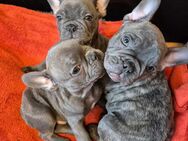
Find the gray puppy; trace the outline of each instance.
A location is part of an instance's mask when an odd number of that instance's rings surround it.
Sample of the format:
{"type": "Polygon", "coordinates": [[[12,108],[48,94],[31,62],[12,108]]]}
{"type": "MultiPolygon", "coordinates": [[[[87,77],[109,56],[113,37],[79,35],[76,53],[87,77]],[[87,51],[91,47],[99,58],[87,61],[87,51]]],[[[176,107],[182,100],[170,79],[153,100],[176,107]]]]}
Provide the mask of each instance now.
{"type": "Polygon", "coordinates": [[[101,95],[104,91],[102,85],[99,80],[104,74],[103,59],[104,55],[100,50],[94,49],[89,46],[82,46],[77,43],[78,42],[73,40],[69,40],[60,43],[55,46],[49,50],[46,60],[46,70],[39,72],[31,72],[23,75],[22,79],[24,83],[28,86],[23,95],[21,109],[21,114],[26,123],[32,127],[38,129],[43,139],[49,141],[58,141],[62,140],[67,141],[67,139],[61,138],[54,134],[56,126],[61,127],[61,132],[66,133],[73,133],[76,137],[78,141],[91,141],[90,137],[83,124],[83,118],[96,103],[100,99],[101,95]]]}
{"type": "Polygon", "coordinates": [[[162,70],[165,67],[183,63],[188,61],[188,57],[184,54],[183,50],[187,50],[185,46],[183,49],[167,49],[163,35],[157,27],[149,22],[152,16],[155,12],[160,4],[160,0],[142,0],[140,4],[133,10],[133,12],[125,16],[123,25],[118,33],[111,38],[105,56],[104,66],[109,76],[113,81],[108,80],[109,82],[106,87],[106,96],[107,102],[106,106],[108,114],[104,116],[100,122],[99,121],[98,132],[100,137],[100,141],[165,141],[170,140],[173,130],[173,110],[171,94],[168,83],[162,70]],[[173,56],[171,60],[168,59],[171,55],[173,56]],[[183,56],[180,58],[177,56],[183,56]]]}
{"type": "MultiPolygon", "coordinates": [[[[95,48],[97,48],[103,51],[103,53],[106,49],[108,41],[108,39],[98,33],[98,20],[106,15],[106,9],[110,0],[48,0],[49,3],[57,20],[58,27],[60,34],[61,40],[77,39],[83,42],[82,43],[82,44],[87,45],[89,45],[95,48]]],[[[23,71],[26,72],[41,70],[45,69],[45,61],[41,64],[33,67],[27,67],[23,68],[23,71]]]]}
{"type": "Polygon", "coordinates": [[[64,40],[72,39],[72,38],[81,40],[85,44],[91,45],[92,47],[101,49],[101,50],[105,51],[106,49],[108,40],[104,37],[98,33],[98,20],[106,15],[106,9],[110,0],[47,0],[53,10],[53,12],[56,17],[58,25],[58,28],[60,32],[61,39],[64,40]]]}

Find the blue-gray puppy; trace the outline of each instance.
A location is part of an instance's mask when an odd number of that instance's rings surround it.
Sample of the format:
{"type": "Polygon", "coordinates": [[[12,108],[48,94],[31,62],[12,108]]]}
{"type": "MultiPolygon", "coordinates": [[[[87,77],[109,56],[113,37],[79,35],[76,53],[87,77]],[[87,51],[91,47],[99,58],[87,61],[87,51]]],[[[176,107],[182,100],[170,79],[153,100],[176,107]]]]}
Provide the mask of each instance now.
{"type": "MultiPolygon", "coordinates": [[[[47,0],[51,7],[53,11],[53,13],[56,18],[59,32],[60,32],[60,37],[62,41],[71,39],[75,39],[79,40],[85,45],[89,45],[93,47],[93,48],[97,48],[103,51],[103,53],[106,49],[108,41],[108,39],[100,34],[98,31],[98,25],[99,19],[105,16],[106,14],[106,9],[110,0],[47,0]]],[[[38,71],[45,69],[45,61],[41,64],[33,67],[28,66],[23,68],[24,73],[25,72],[38,71]]]]}
{"type": "MultiPolygon", "coordinates": [[[[76,137],[78,141],[91,141],[90,137],[83,124],[84,117],[89,111],[97,103],[101,96],[104,90],[99,80],[104,74],[103,59],[104,56],[102,52],[89,46],[84,46],[80,45],[77,41],[72,40],[68,40],[58,44],[49,50],[46,60],[46,70],[42,71],[35,72],[31,72],[23,75],[22,79],[27,86],[26,90],[24,91],[21,108],[21,114],[26,123],[32,127],[37,129],[40,133],[42,138],[47,141],[68,141],[55,135],[55,131],[59,126],[62,133],[73,133],[76,137]]],[[[97,133],[96,136],[91,136],[97,139],[97,133]]]]}
{"type": "Polygon", "coordinates": [[[86,44],[90,45],[95,48],[98,48],[104,51],[106,50],[108,40],[100,34],[99,35],[98,28],[98,20],[106,15],[106,9],[110,0],[47,0],[49,3],[57,20],[58,28],[60,32],[61,40],[76,39],[82,40],[84,44],[86,44]]]}
{"type": "MultiPolygon", "coordinates": [[[[106,89],[106,96],[107,102],[106,107],[108,112],[99,123],[98,130],[100,141],[165,141],[170,140],[173,130],[173,108],[171,94],[168,83],[162,70],[164,67],[177,64],[178,57],[170,57],[174,58],[168,63],[170,54],[174,51],[167,48],[162,34],[158,28],[149,21],[157,9],[160,3],[160,0],[142,0],[138,6],[133,11],[133,12],[125,16],[123,25],[118,33],[111,38],[105,56],[104,66],[108,74],[112,81],[107,84],[106,89]],[[168,61],[163,61],[167,59],[168,61]],[[165,64],[165,66],[160,66],[165,64]]],[[[183,51],[178,50],[175,54],[180,56],[183,55],[183,51]]],[[[182,60],[187,60],[184,54],[184,57],[180,59],[179,63],[183,63],[182,60]]]]}

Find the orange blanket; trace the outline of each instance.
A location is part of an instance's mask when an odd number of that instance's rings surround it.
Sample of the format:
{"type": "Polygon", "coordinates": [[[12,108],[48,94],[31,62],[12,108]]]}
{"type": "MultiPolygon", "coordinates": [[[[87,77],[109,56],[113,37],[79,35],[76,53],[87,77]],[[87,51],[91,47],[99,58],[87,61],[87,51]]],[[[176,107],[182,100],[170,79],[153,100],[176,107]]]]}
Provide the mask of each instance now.
{"type": "MultiPolygon", "coordinates": [[[[43,13],[38,12],[18,7],[8,5],[4,5],[0,4],[0,141],[40,141],[37,131],[28,127],[22,119],[20,115],[20,108],[22,93],[25,87],[22,82],[20,78],[22,74],[21,69],[24,66],[28,65],[32,65],[40,63],[44,58],[47,52],[47,50],[59,40],[55,19],[51,14],[43,13]]],[[[186,65],[182,65],[174,68],[169,68],[166,72],[168,80],[173,92],[174,102],[174,106],[176,111],[175,116],[175,126],[176,124],[175,132],[173,136],[173,141],[188,141],[188,69],[186,65]]],[[[110,38],[119,28],[122,22],[100,22],[100,32],[110,38]]],[[[86,117],[86,123],[98,122],[98,115],[101,111],[101,109],[97,107],[86,117]]]]}

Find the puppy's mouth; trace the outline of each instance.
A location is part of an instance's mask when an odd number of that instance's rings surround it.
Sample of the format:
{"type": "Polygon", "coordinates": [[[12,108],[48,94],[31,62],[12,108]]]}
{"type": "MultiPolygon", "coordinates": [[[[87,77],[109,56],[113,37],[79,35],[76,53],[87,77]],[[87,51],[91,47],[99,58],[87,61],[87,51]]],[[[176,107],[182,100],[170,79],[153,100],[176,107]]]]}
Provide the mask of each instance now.
{"type": "Polygon", "coordinates": [[[112,73],[114,72],[109,72],[108,74],[111,79],[115,82],[120,82],[121,80],[120,74],[112,73]]]}
{"type": "Polygon", "coordinates": [[[75,96],[79,97],[84,98],[89,94],[88,91],[90,91],[93,86],[95,83],[96,82],[100,79],[105,75],[105,71],[101,72],[99,76],[92,79],[91,79],[83,84],[78,86],[79,87],[74,87],[74,89],[72,85],[72,91],[70,92],[73,92],[75,96]]]}
{"type": "Polygon", "coordinates": [[[90,33],[86,25],[85,25],[78,21],[74,21],[70,22],[71,21],[63,23],[62,27],[61,25],[60,27],[61,39],[64,40],[74,39],[78,39],[85,42],[89,42],[91,39],[92,33],[90,33]]]}
{"type": "Polygon", "coordinates": [[[140,64],[138,60],[133,57],[129,55],[128,55],[125,57],[107,56],[105,60],[105,67],[108,74],[111,79],[115,82],[119,82],[125,85],[129,85],[136,81],[142,73],[141,65],[140,64]],[[119,59],[120,58],[122,59],[119,59]]]}
{"type": "Polygon", "coordinates": [[[79,40],[80,44],[85,45],[91,45],[92,41],[92,37],[88,35],[82,35],[78,33],[79,34],[75,33],[74,34],[68,33],[67,35],[63,33],[62,33],[61,37],[62,35],[61,40],[64,41],[74,39],[79,40]]]}
{"type": "Polygon", "coordinates": [[[129,85],[133,83],[135,80],[136,82],[136,80],[138,77],[137,73],[135,72],[131,74],[126,74],[123,72],[120,74],[119,74],[112,72],[108,72],[109,77],[115,82],[119,82],[125,85],[129,85]]]}
{"type": "Polygon", "coordinates": [[[72,91],[75,96],[83,98],[87,97],[88,94],[91,94],[87,92],[89,92],[90,91],[96,81],[104,76],[104,75],[100,77],[100,78],[92,80],[88,82],[87,82],[84,84],[80,86],[78,87],[80,88],[74,88],[74,90],[72,91]]]}
{"type": "Polygon", "coordinates": [[[65,41],[66,40],[73,39],[77,39],[81,41],[85,44],[88,43],[89,44],[91,40],[91,36],[88,34],[82,32],[78,32],[72,33],[65,31],[66,32],[62,32],[61,35],[61,40],[65,41]]]}
{"type": "MultiPolygon", "coordinates": [[[[101,74],[97,77],[93,79],[86,83],[85,84],[84,86],[83,84],[83,89],[86,89],[88,91],[93,87],[94,83],[95,83],[105,75],[105,71],[101,72],[103,73],[99,73],[101,74]]],[[[83,97],[87,96],[83,94],[82,97],[83,97]]]]}

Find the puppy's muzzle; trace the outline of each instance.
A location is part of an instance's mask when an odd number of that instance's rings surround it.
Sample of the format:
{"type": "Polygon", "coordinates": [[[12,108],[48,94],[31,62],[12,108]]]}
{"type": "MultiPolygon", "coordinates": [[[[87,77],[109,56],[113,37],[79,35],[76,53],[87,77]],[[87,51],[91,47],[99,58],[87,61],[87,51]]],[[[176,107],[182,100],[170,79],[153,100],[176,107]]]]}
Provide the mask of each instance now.
{"type": "Polygon", "coordinates": [[[127,59],[125,59],[122,57],[113,56],[109,55],[106,55],[105,58],[106,66],[105,64],[107,71],[117,73],[115,74],[119,74],[123,73],[126,74],[130,74],[134,72],[135,70],[135,66],[133,62],[127,59]]]}
{"type": "Polygon", "coordinates": [[[123,72],[126,74],[130,74],[134,72],[135,71],[135,67],[133,63],[128,60],[124,61],[122,59],[123,68],[123,72]]]}
{"type": "Polygon", "coordinates": [[[78,29],[78,25],[70,23],[71,24],[67,24],[65,27],[65,28],[68,32],[73,33],[77,31],[78,29]]]}

